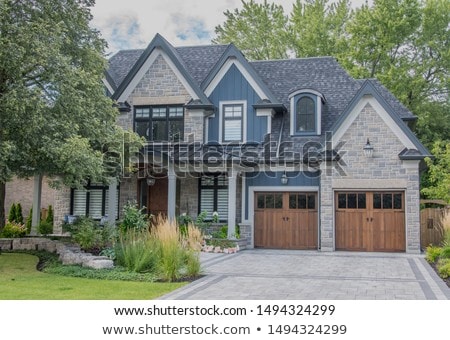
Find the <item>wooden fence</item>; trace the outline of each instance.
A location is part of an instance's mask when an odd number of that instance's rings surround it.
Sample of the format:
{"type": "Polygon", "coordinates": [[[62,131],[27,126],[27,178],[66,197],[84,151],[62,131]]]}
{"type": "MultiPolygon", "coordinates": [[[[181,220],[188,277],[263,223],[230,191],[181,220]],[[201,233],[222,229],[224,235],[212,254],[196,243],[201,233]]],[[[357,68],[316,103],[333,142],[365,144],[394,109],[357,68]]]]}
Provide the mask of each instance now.
{"type": "Polygon", "coordinates": [[[421,242],[422,248],[426,248],[429,244],[436,245],[440,245],[443,239],[445,229],[450,229],[450,205],[443,201],[435,200],[421,200],[421,204],[428,206],[434,206],[422,208],[420,213],[421,235],[421,242]]]}

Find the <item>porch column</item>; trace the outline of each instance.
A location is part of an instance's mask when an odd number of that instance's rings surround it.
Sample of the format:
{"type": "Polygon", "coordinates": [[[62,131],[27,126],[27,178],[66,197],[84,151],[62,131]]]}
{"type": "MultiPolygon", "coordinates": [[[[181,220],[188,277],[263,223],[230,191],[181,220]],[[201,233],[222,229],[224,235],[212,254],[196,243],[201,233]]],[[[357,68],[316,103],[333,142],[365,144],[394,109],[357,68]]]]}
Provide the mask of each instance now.
{"type": "Polygon", "coordinates": [[[117,198],[117,180],[115,177],[110,179],[108,191],[108,203],[109,201],[107,215],[107,220],[111,225],[115,225],[116,215],[116,210],[117,204],[116,206],[117,198]]]}
{"type": "Polygon", "coordinates": [[[228,232],[227,239],[236,239],[236,232],[235,228],[236,224],[236,198],[237,178],[238,172],[232,169],[230,172],[228,179],[228,232]]]}
{"type": "Polygon", "coordinates": [[[176,175],[174,169],[173,164],[169,164],[168,175],[168,200],[167,205],[168,203],[168,216],[169,220],[175,220],[176,216],[176,175]]]}
{"type": "Polygon", "coordinates": [[[40,222],[41,199],[42,185],[42,175],[36,175],[35,174],[34,179],[33,203],[32,206],[33,210],[32,211],[32,226],[30,234],[33,235],[37,235],[37,227],[39,226],[40,222]]]}

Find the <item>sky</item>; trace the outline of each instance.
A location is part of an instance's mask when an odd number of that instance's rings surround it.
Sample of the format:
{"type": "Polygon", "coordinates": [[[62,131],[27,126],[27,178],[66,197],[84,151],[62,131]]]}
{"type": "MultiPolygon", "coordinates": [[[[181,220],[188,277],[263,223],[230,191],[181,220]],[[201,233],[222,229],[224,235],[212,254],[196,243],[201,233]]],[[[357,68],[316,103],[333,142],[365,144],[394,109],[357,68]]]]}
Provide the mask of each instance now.
{"type": "MultiPolygon", "coordinates": [[[[241,0],[96,0],[96,6],[92,9],[93,19],[91,25],[99,30],[108,43],[107,54],[112,55],[121,49],[130,49],[145,48],[150,42],[156,33],[160,33],[174,46],[207,45],[215,37],[214,30],[216,26],[223,23],[226,19],[224,12],[228,9],[242,8],[241,0]]],[[[290,12],[295,0],[272,0],[274,2],[283,6],[286,14],[290,12]]],[[[364,0],[352,1],[352,6],[360,6],[364,0]]],[[[260,3],[264,0],[255,0],[260,3]]]]}

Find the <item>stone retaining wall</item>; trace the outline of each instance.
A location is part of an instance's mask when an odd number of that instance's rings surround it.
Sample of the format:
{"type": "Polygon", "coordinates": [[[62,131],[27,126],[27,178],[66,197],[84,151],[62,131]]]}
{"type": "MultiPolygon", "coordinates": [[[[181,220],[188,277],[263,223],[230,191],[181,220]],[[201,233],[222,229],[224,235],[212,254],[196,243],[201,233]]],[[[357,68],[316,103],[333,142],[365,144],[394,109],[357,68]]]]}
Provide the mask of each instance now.
{"type": "Polygon", "coordinates": [[[16,238],[14,239],[0,239],[0,249],[12,251],[17,250],[41,250],[59,254],[59,258],[64,265],[82,265],[82,266],[96,269],[113,268],[114,266],[113,261],[104,256],[95,256],[89,253],[85,253],[77,246],[45,238],[16,238]]]}

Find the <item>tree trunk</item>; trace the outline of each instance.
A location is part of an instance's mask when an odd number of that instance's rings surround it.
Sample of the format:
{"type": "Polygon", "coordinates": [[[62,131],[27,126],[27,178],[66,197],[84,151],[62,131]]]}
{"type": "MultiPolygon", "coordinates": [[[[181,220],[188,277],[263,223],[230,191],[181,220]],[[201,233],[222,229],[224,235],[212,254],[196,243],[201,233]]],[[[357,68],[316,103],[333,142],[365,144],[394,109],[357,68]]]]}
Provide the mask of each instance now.
{"type": "Polygon", "coordinates": [[[5,205],[6,187],[6,183],[2,182],[0,182],[0,233],[3,229],[5,224],[5,205]]]}

